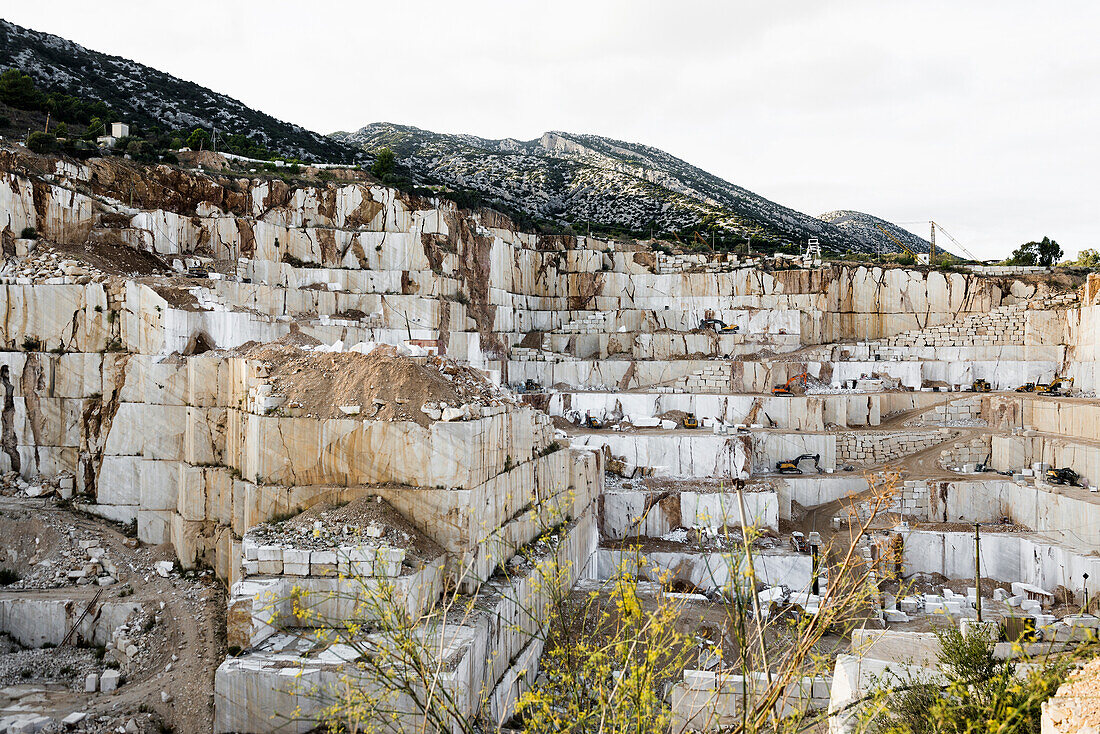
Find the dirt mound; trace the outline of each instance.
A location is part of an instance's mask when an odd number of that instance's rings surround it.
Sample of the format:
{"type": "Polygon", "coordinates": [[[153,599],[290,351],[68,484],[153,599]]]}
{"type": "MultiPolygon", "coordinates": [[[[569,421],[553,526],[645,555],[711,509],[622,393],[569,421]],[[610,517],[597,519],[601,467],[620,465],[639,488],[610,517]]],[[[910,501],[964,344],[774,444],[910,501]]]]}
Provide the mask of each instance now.
{"type": "Polygon", "coordinates": [[[286,343],[269,343],[240,349],[241,354],[267,363],[275,394],[285,396],[287,407],[318,418],[347,417],[340,406],[359,406],[361,417],[376,420],[410,420],[427,427],[433,420],[420,409],[426,403],[445,403],[452,408],[467,404],[498,404],[504,400],[503,394],[479,371],[436,357],[416,358],[399,355],[395,347],[383,344],[366,355],[356,352],[334,353],[304,351],[286,343]]]}

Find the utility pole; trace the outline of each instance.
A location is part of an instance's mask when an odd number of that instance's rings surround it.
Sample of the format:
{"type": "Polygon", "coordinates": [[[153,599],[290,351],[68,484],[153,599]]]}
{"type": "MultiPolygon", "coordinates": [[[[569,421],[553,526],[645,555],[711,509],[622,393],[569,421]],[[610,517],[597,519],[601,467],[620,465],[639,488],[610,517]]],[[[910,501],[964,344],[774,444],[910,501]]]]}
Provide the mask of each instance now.
{"type": "Polygon", "coordinates": [[[980,523],[975,521],[975,580],[976,588],[975,603],[978,623],[982,623],[981,589],[980,584],[981,580],[980,567],[980,523]]]}
{"type": "Polygon", "coordinates": [[[1086,572],[1087,573],[1083,573],[1084,601],[1084,605],[1082,609],[1083,615],[1088,613],[1089,600],[1088,602],[1088,592],[1087,581],[1090,575],[1086,572]]]}
{"type": "Polygon", "coordinates": [[[935,222],[930,220],[930,264],[934,264],[933,263],[935,256],[935,231],[936,227],[935,222]]]}
{"type": "Polygon", "coordinates": [[[751,548],[751,542],[749,538],[746,523],[746,514],[743,493],[744,480],[737,479],[736,483],[740,517],[741,531],[750,583],[758,643],[760,650],[761,660],[770,686],[772,679],[763,634],[763,619],[756,587],[756,577],[751,548]]]}
{"type": "Polygon", "coordinates": [[[811,544],[812,568],[812,586],[811,590],[814,595],[819,595],[819,546],[815,544],[811,544]]]}

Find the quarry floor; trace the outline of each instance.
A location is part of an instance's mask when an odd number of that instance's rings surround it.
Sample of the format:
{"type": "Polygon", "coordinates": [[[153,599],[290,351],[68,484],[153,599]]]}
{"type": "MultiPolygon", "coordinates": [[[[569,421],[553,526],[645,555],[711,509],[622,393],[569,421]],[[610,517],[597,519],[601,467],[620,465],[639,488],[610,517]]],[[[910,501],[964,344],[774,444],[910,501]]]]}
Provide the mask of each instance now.
{"type": "MultiPolygon", "coordinates": [[[[118,582],[104,588],[101,602],[119,598],[138,603],[155,614],[158,620],[144,637],[144,648],[129,671],[124,669],[123,684],[113,693],[85,693],[81,680],[73,687],[27,680],[25,685],[0,689],[0,719],[12,709],[40,712],[57,719],[74,712],[87,712],[89,721],[100,719],[97,729],[121,730],[132,718],[139,731],[172,731],[182,734],[205,734],[211,731],[214,705],[213,678],[215,669],[225,656],[225,591],[209,572],[184,576],[173,570],[166,579],[156,572],[156,562],[175,559],[170,548],[139,545],[119,526],[48,500],[0,497],[0,546],[6,553],[12,543],[34,543],[36,554],[28,548],[20,548],[17,562],[5,561],[4,566],[25,577],[44,560],[55,559],[72,544],[68,531],[79,530],[82,537],[94,536],[118,568],[118,582]],[[161,691],[169,693],[169,701],[163,701],[161,691]]],[[[28,589],[0,588],[0,596],[18,595],[24,598],[74,600],[80,609],[94,596],[97,585],[65,585],[28,589]]],[[[51,651],[63,655],[69,645],[51,651]]]]}

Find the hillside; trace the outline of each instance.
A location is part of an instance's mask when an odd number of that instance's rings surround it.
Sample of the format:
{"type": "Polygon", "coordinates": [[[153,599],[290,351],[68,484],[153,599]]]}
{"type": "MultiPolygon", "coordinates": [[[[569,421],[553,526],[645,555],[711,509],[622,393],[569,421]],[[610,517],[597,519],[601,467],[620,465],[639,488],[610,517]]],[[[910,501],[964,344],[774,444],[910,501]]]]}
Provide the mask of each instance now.
{"type": "Polygon", "coordinates": [[[850,210],[837,210],[820,215],[820,219],[837,227],[852,237],[870,246],[873,252],[898,252],[899,248],[882,229],[899,240],[908,248],[919,253],[929,253],[930,243],[925,239],[895,224],[866,213],[850,210]]]}
{"type": "Polygon", "coordinates": [[[290,157],[323,162],[349,162],[361,156],[359,152],[333,139],[252,109],[235,99],[130,60],[93,51],[58,36],[23,28],[0,18],[0,71],[15,67],[31,75],[40,87],[88,100],[100,100],[119,113],[125,121],[144,127],[155,125],[167,128],[215,127],[224,134],[243,134],[264,146],[290,157]]]}
{"type": "Polygon", "coordinates": [[[718,237],[736,243],[751,235],[757,241],[804,243],[808,237],[820,237],[822,244],[835,249],[867,250],[869,245],[857,236],[819,219],[778,204],[724,180],[656,148],[589,135],[550,131],[531,141],[483,139],[475,136],[442,134],[390,123],[373,123],[353,132],[334,132],[333,138],[373,151],[389,146],[412,177],[421,183],[477,192],[495,206],[583,231],[588,226],[640,234],[702,230],[712,223],[718,237]]]}

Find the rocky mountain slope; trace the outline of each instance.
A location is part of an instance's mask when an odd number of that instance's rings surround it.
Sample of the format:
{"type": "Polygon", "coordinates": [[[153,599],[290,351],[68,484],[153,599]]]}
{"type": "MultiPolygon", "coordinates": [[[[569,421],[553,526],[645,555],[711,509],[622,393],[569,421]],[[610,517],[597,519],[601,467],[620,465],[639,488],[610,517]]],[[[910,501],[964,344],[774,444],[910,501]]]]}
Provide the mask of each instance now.
{"type": "Polygon", "coordinates": [[[166,128],[216,127],[225,134],[244,134],[266,147],[292,157],[321,162],[349,162],[361,156],[360,152],[333,139],[252,109],[235,99],[130,60],[93,51],[58,36],[24,28],[0,18],[0,71],[16,67],[31,75],[39,86],[85,99],[102,100],[129,122],[144,126],[156,124],[166,128]]]}
{"type": "Polygon", "coordinates": [[[834,250],[897,251],[894,243],[883,244],[860,229],[843,228],[778,204],[724,180],[656,148],[589,135],[549,131],[533,141],[490,140],[468,135],[441,134],[391,123],[373,123],[353,132],[334,132],[333,137],[371,151],[389,146],[412,176],[423,183],[476,192],[500,208],[583,230],[589,226],[641,234],[687,231],[711,223],[729,240],[742,243],[749,235],[756,241],[804,243],[811,236],[834,250]]]}
{"type": "Polygon", "coordinates": [[[871,247],[873,252],[898,252],[899,248],[895,242],[890,239],[890,235],[904,243],[907,248],[919,253],[927,253],[930,249],[929,241],[897,225],[869,214],[852,210],[837,210],[820,215],[820,219],[831,224],[849,234],[853,239],[861,241],[871,247]]]}

